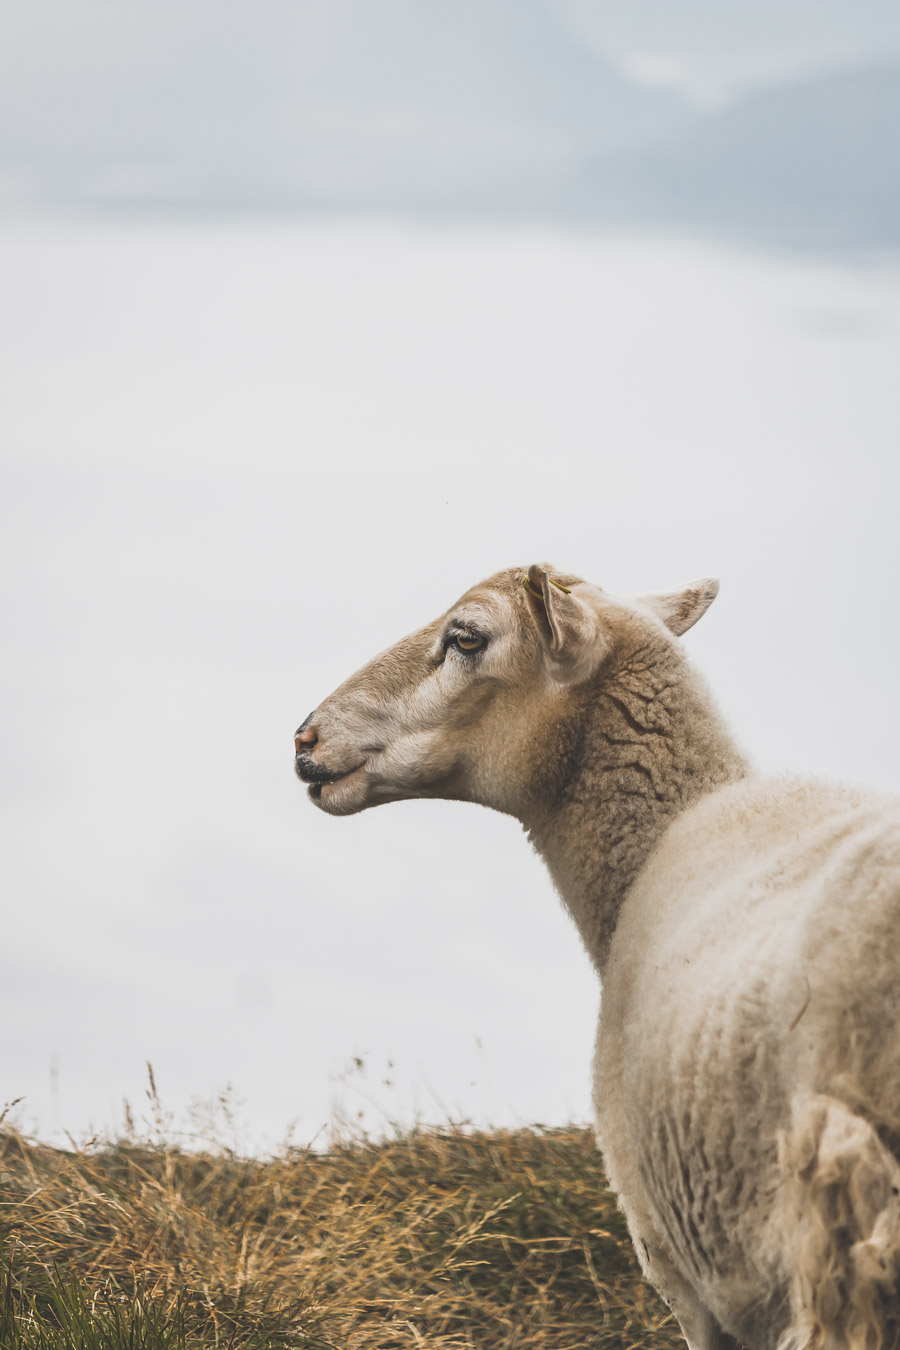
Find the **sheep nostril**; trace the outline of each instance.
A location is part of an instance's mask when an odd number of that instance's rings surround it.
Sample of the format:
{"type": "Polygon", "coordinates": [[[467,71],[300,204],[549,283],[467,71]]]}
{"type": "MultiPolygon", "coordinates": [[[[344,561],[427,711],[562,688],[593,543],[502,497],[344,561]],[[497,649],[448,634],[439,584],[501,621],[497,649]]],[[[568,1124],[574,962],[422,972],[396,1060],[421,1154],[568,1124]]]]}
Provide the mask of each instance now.
{"type": "Polygon", "coordinates": [[[317,743],[318,739],[317,733],[312,727],[304,725],[299,728],[295,734],[295,746],[297,754],[312,750],[317,743]]]}

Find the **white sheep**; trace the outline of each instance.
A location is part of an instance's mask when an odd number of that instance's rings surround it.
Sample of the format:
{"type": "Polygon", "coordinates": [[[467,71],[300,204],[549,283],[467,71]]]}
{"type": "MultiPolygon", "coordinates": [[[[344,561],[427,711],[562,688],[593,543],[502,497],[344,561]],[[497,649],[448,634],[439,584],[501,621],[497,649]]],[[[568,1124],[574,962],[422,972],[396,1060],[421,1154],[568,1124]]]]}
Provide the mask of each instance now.
{"type": "Polygon", "coordinates": [[[599,1141],[643,1270],[675,1312],[691,1350],[731,1347],[875,1350],[900,1345],[900,805],[892,800],[819,783],[754,777],[676,641],[705,611],[718,591],[713,581],[627,603],[576,577],[539,565],[499,573],[469,591],[441,617],[374,659],[321,704],[296,733],[296,770],[320,809],[346,815],[383,801],[429,796],[476,801],[517,816],[546,864],[603,983],[593,1093],[599,1141]]]}

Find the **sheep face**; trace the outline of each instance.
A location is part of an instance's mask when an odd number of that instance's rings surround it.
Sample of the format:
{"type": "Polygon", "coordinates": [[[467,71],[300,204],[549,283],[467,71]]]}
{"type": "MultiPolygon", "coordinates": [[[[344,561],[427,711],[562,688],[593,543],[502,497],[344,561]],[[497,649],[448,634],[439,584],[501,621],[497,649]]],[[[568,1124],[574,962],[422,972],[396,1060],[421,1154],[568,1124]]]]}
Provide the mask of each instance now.
{"type": "Polygon", "coordinates": [[[316,805],[330,814],[346,815],[383,802],[415,797],[438,797],[476,801],[525,819],[537,799],[562,783],[579,735],[579,716],[612,650],[645,643],[650,631],[665,642],[685,631],[701,616],[716,594],[718,584],[707,579],[673,593],[620,601],[577,577],[537,564],[501,572],[466,592],[444,615],[375,658],[337,689],[305,721],[295,735],[295,769],[316,805]]]}
{"type": "Polygon", "coordinates": [[[343,684],[312,713],[297,731],[295,769],[316,805],[330,814],[345,815],[388,801],[414,797],[440,797],[476,801],[520,815],[523,791],[534,775],[522,771],[568,691],[591,677],[608,652],[601,615],[603,593],[579,578],[537,566],[500,572],[467,592],[444,615],[375,658],[343,684]]]}

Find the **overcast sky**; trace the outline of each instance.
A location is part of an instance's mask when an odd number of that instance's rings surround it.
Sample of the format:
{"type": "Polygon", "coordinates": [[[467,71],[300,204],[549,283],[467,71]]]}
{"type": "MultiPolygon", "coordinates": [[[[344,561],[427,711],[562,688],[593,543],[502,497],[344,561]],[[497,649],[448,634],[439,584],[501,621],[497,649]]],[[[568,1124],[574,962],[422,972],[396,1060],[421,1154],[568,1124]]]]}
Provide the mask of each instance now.
{"type": "Polygon", "coordinates": [[[614,55],[631,74],[682,91],[704,103],[725,100],[752,86],[863,65],[894,61],[900,56],[900,9],[889,0],[761,0],[751,5],[717,3],[713,0],[644,0],[636,5],[614,0],[558,0],[561,13],[600,50],[614,55]]]}
{"type": "Polygon", "coordinates": [[[538,24],[562,26],[614,62],[702,97],[731,92],[752,83],[900,58],[900,14],[894,0],[759,0],[752,5],[721,4],[714,0],[644,0],[638,6],[615,0],[374,0],[188,0],[131,0],[124,6],[109,0],[84,0],[76,7],[63,0],[3,0],[0,11],[4,76],[52,74],[65,85],[75,78],[78,69],[108,70],[111,57],[127,57],[131,71],[144,59],[150,65],[156,42],[167,43],[174,64],[195,41],[207,51],[206,83],[214,85],[223,52],[230,52],[233,60],[281,60],[299,38],[324,50],[356,29],[364,31],[371,67],[385,53],[398,52],[424,21],[433,25],[436,40],[452,40],[457,33],[478,34],[516,20],[527,34],[538,24]]]}

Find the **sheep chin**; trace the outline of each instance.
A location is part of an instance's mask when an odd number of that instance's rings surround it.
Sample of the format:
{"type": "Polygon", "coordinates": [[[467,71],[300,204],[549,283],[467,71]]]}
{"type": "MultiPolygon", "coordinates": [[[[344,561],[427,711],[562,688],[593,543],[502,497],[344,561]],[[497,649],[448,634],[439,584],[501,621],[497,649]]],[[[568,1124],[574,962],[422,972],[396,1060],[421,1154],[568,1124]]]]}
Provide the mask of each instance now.
{"type": "Polygon", "coordinates": [[[326,813],[340,816],[354,814],[364,809],[368,804],[366,789],[365,762],[332,782],[310,784],[307,795],[313,803],[326,813]]]}

